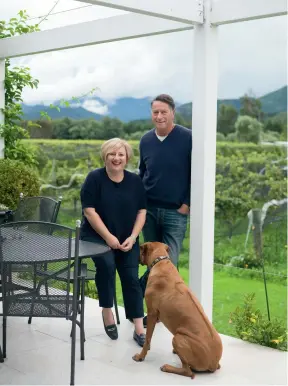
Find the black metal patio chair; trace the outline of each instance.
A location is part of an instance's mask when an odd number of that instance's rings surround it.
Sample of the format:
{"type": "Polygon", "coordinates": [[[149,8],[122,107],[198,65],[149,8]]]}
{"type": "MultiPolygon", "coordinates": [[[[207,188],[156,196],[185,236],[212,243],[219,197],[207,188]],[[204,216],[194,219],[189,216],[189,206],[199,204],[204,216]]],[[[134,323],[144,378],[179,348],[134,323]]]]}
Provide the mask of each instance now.
{"type": "Polygon", "coordinates": [[[30,317],[64,318],[72,321],[71,362],[70,384],[74,385],[75,367],[76,323],[80,328],[81,359],[84,359],[84,343],[85,339],[84,330],[84,293],[78,298],[78,281],[82,281],[82,288],[84,288],[85,272],[79,271],[79,243],[80,221],[75,230],[57,224],[34,221],[20,222],[7,223],[0,226],[0,258],[3,298],[3,357],[6,358],[6,348],[7,316],[30,317]],[[35,276],[35,265],[46,263],[54,267],[53,272],[46,275],[35,276]],[[77,311],[78,303],[81,305],[80,321],[77,320],[77,311]],[[23,265],[24,269],[20,272],[13,270],[15,266],[23,265]],[[59,274],[66,278],[65,282],[56,279],[59,274]],[[70,279],[73,274],[72,289],[70,279]],[[75,264],[72,272],[72,260],[75,264]],[[75,239],[72,238],[75,232],[75,239]],[[48,286],[48,293],[45,291],[48,286]],[[12,284],[13,291],[10,290],[12,284]]]}
{"type": "MultiPolygon", "coordinates": [[[[24,197],[23,193],[20,193],[20,196],[18,206],[14,211],[10,210],[2,213],[2,223],[21,221],[42,221],[47,222],[56,223],[58,215],[62,200],[62,196],[57,200],[53,199],[49,197],[42,196],[38,196],[24,197]]],[[[2,280],[0,277],[0,295],[1,293],[2,280]]],[[[2,301],[2,296],[0,296],[0,301],[2,301]]],[[[20,270],[24,267],[19,267],[20,270]]],[[[16,266],[14,268],[16,271],[16,266]]]]}

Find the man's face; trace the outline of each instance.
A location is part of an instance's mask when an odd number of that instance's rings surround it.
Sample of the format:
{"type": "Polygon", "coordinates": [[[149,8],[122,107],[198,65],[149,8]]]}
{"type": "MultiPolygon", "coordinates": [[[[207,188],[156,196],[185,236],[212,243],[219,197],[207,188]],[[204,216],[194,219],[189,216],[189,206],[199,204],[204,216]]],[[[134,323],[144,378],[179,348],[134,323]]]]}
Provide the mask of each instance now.
{"type": "Polygon", "coordinates": [[[173,125],[175,113],[169,105],[163,102],[159,101],[154,101],[152,105],[152,120],[158,132],[162,133],[160,132],[170,131],[173,125]]]}

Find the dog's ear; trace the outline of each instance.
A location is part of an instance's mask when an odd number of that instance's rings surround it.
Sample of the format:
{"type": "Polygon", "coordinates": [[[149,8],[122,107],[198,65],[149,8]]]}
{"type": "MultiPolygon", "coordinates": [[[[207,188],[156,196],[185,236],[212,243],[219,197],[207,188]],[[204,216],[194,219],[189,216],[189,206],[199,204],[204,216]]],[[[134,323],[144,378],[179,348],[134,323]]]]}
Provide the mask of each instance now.
{"type": "Polygon", "coordinates": [[[169,246],[166,244],[164,244],[164,247],[167,252],[169,252],[169,246]]]}
{"type": "Polygon", "coordinates": [[[140,246],[140,264],[143,265],[147,265],[147,262],[146,257],[148,253],[150,244],[150,242],[147,242],[141,245],[140,246]]]}

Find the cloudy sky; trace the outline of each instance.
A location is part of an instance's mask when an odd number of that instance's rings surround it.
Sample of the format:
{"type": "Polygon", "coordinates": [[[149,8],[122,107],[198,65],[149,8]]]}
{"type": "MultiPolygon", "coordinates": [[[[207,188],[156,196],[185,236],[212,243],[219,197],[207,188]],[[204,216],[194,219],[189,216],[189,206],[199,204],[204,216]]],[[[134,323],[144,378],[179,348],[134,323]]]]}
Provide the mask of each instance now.
{"type": "MultiPolygon", "coordinates": [[[[95,87],[99,88],[97,95],[110,101],[123,96],[141,97],[152,96],[164,92],[172,94],[179,103],[191,102],[192,96],[193,30],[166,35],[156,36],[56,52],[19,58],[13,62],[29,66],[33,76],[39,79],[40,83],[38,90],[25,90],[24,98],[26,103],[50,102],[57,99],[79,96],[95,87]]],[[[242,23],[238,23],[219,27],[219,98],[229,98],[238,97],[252,89],[257,97],[287,84],[287,16],[242,23]]],[[[88,6],[80,2],[69,0],[60,0],[48,20],[41,23],[42,30],[123,14],[124,12],[96,6],[88,6]]],[[[47,14],[54,4],[56,0],[2,0],[0,4],[1,19],[8,19],[15,16],[20,9],[26,9],[31,17],[30,23],[37,23],[40,16],[47,14]]],[[[98,112],[105,112],[105,106],[94,106],[98,112]]]]}

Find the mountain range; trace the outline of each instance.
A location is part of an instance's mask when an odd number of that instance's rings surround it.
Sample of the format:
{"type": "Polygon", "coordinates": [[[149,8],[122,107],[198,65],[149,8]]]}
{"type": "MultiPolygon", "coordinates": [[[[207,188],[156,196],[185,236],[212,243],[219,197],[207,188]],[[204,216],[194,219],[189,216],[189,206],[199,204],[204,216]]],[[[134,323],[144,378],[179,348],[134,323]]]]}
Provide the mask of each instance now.
{"type": "MultiPolygon", "coordinates": [[[[84,97],[75,103],[73,100],[69,101],[71,107],[65,107],[61,106],[59,101],[54,102],[54,106],[60,106],[60,112],[56,109],[42,104],[32,105],[23,104],[24,119],[29,120],[35,120],[40,119],[42,111],[47,112],[52,119],[58,119],[66,117],[77,120],[93,118],[100,121],[104,116],[108,116],[112,118],[117,118],[124,122],[142,119],[150,119],[150,104],[152,98],[148,97],[144,98],[136,98],[130,97],[120,98],[112,103],[107,102],[99,98],[84,97]]],[[[269,115],[273,115],[278,113],[287,111],[287,85],[275,91],[267,94],[259,98],[261,100],[263,112],[269,115]]],[[[184,104],[177,104],[177,112],[182,115],[185,119],[190,120],[192,112],[192,102],[184,104]]],[[[218,100],[218,109],[220,104],[226,104],[233,105],[238,111],[240,108],[240,98],[238,99],[226,99],[218,100]]]]}
{"type": "MultiPolygon", "coordinates": [[[[269,93],[259,98],[261,102],[263,112],[268,115],[274,115],[283,112],[287,112],[287,85],[275,91],[270,93],[269,93]]],[[[182,105],[178,107],[177,111],[186,119],[191,119],[192,115],[192,103],[190,102],[182,105]]],[[[240,99],[226,99],[218,100],[217,104],[218,109],[221,104],[231,105],[235,107],[239,111],[241,107],[241,103],[240,99]]]]}

